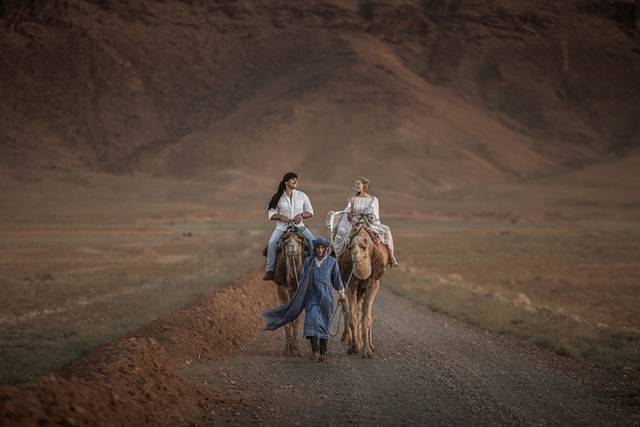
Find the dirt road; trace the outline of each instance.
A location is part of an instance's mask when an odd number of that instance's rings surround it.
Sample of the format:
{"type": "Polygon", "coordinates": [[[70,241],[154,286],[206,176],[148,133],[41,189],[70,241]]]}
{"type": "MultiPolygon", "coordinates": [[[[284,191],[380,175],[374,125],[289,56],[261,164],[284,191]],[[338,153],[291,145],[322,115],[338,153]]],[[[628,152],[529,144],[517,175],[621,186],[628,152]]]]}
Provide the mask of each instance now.
{"type": "Polygon", "coordinates": [[[307,356],[300,358],[282,357],[282,333],[260,333],[239,355],[214,363],[191,366],[185,374],[195,382],[208,384],[222,396],[217,408],[205,422],[211,426],[223,423],[266,425],[337,425],[350,424],[373,425],[638,425],[640,418],[638,409],[624,404],[592,386],[600,375],[578,366],[575,361],[555,355],[509,337],[489,334],[425,309],[388,291],[381,291],[376,303],[374,337],[378,357],[368,360],[346,355],[344,346],[335,339],[330,344],[331,362],[323,364],[310,361],[307,356]]]}

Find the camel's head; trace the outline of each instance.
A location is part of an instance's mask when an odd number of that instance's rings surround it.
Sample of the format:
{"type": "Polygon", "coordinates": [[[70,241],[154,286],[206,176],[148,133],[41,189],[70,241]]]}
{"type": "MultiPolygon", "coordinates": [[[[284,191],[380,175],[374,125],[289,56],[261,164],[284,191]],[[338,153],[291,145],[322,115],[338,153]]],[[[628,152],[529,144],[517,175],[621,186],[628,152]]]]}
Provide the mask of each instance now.
{"type": "Polygon", "coordinates": [[[284,254],[288,257],[297,257],[302,255],[302,251],[303,247],[301,238],[297,234],[293,233],[287,233],[284,237],[284,241],[283,246],[284,254]]]}
{"type": "Polygon", "coordinates": [[[303,252],[303,247],[302,240],[296,233],[290,232],[283,236],[283,245],[282,249],[285,256],[286,274],[286,282],[288,286],[297,286],[297,276],[301,268],[303,252]]]}
{"type": "Polygon", "coordinates": [[[374,244],[367,232],[362,227],[353,237],[350,242],[349,247],[352,263],[354,267],[354,275],[361,280],[366,280],[371,276],[372,270],[371,256],[374,244]]]}

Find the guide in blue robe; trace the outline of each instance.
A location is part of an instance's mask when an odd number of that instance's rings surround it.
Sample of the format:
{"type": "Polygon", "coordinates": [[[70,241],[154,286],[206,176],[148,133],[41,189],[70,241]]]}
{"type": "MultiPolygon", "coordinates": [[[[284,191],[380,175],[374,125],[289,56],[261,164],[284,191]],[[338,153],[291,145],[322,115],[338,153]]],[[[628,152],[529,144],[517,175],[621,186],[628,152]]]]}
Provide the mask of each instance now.
{"type": "MultiPolygon", "coordinates": [[[[334,303],[333,288],[344,296],[344,288],[337,261],[325,251],[322,258],[313,255],[305,259],[300,276],[300,281],[297,291],[288,303],[262,314],[266,321],[266,330],[274,330],[295,320],[304,310],[305,314],[303,333],[304,337],[315,337],[326,339],[330,336],[330,326],[334,303]]],[[[314,246],[321,245],[328,248],[328,242],[323,239],[315,239],[314,246]]]]}

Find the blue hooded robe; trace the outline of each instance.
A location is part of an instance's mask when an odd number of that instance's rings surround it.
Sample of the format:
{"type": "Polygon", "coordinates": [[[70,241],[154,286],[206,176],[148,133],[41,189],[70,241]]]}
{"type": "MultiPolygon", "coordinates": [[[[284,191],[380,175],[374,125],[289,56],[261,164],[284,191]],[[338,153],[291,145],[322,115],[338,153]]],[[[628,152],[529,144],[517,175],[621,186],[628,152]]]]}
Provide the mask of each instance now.
{"type": "Polygon", "coordinates": [[[334,303],[334,295],[332,289],[339,291],[344,288],[336,259],[329,255],[325,255],[322,264],[318,267],[314,261],[315,256],[311,256],[305,259],[300,276],[299,286],[291,300],[286,304],[264,313],[267,330],[274,330],[294,321],[304,310],[305,314],[303,336],[308,337],[328,338],[330,334],[330,326],[334,303]]]}

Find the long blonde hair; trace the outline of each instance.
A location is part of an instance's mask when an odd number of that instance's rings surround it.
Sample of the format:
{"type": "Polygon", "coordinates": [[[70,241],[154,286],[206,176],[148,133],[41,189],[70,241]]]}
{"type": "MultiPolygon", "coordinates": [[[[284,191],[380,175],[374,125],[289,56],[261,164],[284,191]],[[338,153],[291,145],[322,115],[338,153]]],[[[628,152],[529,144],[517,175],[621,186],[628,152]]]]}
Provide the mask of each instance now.
{"type": "MultiPolygon", "coordinates": [[[[363,185],[363,192],[368,193],[369,193],[370,184],[370,180],[367,178],[363,176],[361,176],[356,178],[356,181],[360,181],[363,185]]],[[[357,192],[355,196],[359,196],[361,192],[357,192]]]]}

